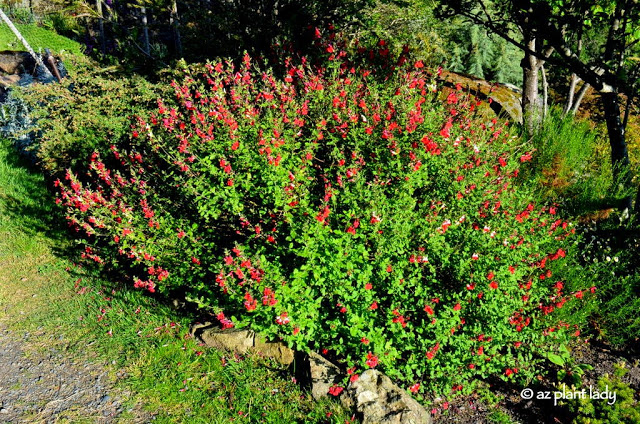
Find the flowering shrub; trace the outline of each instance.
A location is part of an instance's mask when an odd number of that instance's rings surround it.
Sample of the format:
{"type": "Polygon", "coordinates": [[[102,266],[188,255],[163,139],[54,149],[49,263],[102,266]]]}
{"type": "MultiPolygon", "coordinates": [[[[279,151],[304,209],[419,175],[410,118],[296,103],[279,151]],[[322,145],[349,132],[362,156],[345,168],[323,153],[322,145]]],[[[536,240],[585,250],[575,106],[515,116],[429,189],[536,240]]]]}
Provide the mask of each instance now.
{"type": "MultiPolygon", "coordinates": [[[[71,226],[87,237],[86,258],[126,269],[136,287],[163,292],[182,290],[216,315],[222,327],[248,326],[302,349],[314,349],[341,359],[352,381],[366,368],[380,368],[415,392],[469,390],[471,380],[495,375],[520,382],[535,376],[546,354],[577,330],[572,322],[558,322],[553,313],[567,302],[584,302],[596,288],[566,292],[561,273],[572,225],[556,217],[554,208],[530,203],[526,188],[513,186],[519,165],[532,157],[509,133],[508,124],[495,119],[485,122],[477,112],[480,102],[460,89],[444,95],[436,84],[437,78],[420,63],[399,67],[382,81],[368,70],[335,60],[322,70],[287,62],[288,72],[281,78],[255,69],[247,55],[241,65],[214,63],[184,69],[184,80],[172,83],[176,98],[159,100],[156,113],[137,119],[128,141],[92,155],[88,174],[69,173],[56,183],[71,226]]],[[[332,48],[331,59],[342,56],[332,48]]]]}

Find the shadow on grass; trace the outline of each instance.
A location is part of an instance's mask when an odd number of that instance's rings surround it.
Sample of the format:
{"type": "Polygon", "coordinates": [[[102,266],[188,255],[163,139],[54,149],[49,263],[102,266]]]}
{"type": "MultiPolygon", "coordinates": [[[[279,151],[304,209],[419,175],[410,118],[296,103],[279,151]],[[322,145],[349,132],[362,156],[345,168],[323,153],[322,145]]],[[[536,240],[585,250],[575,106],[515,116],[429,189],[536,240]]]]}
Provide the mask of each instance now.
{"type": "Polygon", "coordinates": [[[30,160],[20,155],[11,142],[6,140],[0,140],[0,180],[4,186],[0,188],[0,210],[5,220],[11,223],[10,225],[28,236],[36,237],[42,235],[52,240],[52,250],[57,256],[69,257],[73,249],[64,217],[62,211],[57,209],[54,195],[46,183],[45,177],[30,160]]]}
{"type": "MultiPolygon", "coordinates": [[[[9,140],[0,140],[0,184],[0,211],[6,223],[30,237],[40,237],[44,236],[52,241],[50,248],[55,256],[73,263],[77,260],[79,251],[73,242],[74,234],[69,228],[62,209],[56,205],[53,189],[41,171],[27,158],[21,156],[9,140]]],[[[72,267],[66,271],[75,279],[90,277],[107,291],[116,290],[116,296],[123,296],[122,302],[126,302],[127,292],[139,291],[130,284],[131,276],[116,270],[89,264],[77,269],[72,267]]],[[[173,292],[166,295],[145,293],[155,303],[171,308],[177,317],[202,322],[209,321],[216,322],[213,315],[203,310],[198,310],[196,306],[184,302],[185,293],[173,292]]]]}

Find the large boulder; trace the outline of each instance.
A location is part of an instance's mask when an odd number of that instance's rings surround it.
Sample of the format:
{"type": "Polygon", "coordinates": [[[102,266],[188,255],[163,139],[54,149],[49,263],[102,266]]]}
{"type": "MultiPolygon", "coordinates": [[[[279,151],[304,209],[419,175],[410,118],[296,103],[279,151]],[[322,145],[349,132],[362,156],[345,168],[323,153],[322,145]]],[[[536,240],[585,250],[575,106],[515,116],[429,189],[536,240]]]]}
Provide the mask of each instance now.
{"type": "Polygon", "coordinates": [[[496,115],[507,115],[512,122],[522,123],[522,119],[521,92],[519,88],[508,84],[501,84],[491,82],[469,75],[444,70],[441,74],[440,78],[445,86],[454,89],[458,86],[460,86],[475,96],[486,101],[492,100],[488,105],[496,115]]]}
{"type": "Polygon", "coordinates": [[[373,368],[362,373],[356,382],[351,382],[341,397],[341,401],[346,408],[356,410],[362,417],[362,424],[432,424],[429,412],[405,391],[393,383],[389,378],[373,368]]]}

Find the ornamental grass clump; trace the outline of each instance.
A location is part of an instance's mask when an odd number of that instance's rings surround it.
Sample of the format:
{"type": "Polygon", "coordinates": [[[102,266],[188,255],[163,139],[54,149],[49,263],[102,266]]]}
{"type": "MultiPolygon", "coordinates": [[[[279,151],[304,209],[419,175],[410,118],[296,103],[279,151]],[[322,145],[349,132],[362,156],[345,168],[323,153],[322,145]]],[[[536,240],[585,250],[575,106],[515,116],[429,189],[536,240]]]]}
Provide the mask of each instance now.
{"type": "Polygon", "coordinates": [[[508,123],[478,113],[481,102],[461,88],[444,94],[438,83],[438,71],[429,71],[419,62],[389,68],[383,73],[352,66],[332,47],[327,67],[319,68],[287,60],[283,77],[257,69],[247,55],[239,65],[221,62],[184,68],[183,77],[172,84],[175,97],[159,100],[156,112],[137,118],[129,138],[91,156],[88,172],[68,175],[55,182],[70,225],[86,239],[85,258],[123,270],[135,287],[166,293],[182,292],[215,315],[223,328],[248,326],[303,350],[314,349],[339,360],[353,381],[367,368],[380,369],[415,393],[434,391],[440,394],[472,390],[474,380],[495,376],[522,382],[537,376],[547,354],[577,331],[577,323],[553,318],[559,308],[576,308],[593,298],[594,287],[567,292],[563,283],[562,266],[575,237],[571,224],[557,217],[555,207],[533,204],[525,185],[514,185],[519,165],[531,158],[530,150],[511,134],[508,123]]]}

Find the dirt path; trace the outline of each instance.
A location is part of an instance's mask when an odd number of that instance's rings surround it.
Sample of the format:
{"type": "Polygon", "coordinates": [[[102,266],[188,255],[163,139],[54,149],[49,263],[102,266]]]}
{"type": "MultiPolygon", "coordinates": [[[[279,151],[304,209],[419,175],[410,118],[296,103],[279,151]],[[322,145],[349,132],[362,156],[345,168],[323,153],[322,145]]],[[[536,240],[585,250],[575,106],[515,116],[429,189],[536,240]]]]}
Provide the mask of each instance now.
{"type": "MultiPolygon", "coordinates": [[[[131,408],[124,405],[127,394],[115,391],[104,368],[88,362],[69,358],[66,353],[50,347],[41,352],[34,349],[25,350],[24,346],[30,342],[32,335],[28,333],[17,334],[0,325],[0,423],[115,423],[119,422],[134,423],[144,423],[153,421],[153,417],[137,408],[131,408]]],[[[53,338],[54,336],[40,334],[38,338],[53,338]]]]}

